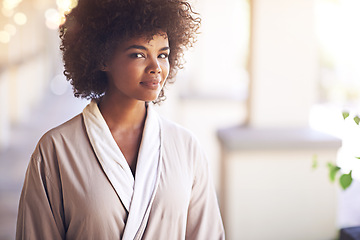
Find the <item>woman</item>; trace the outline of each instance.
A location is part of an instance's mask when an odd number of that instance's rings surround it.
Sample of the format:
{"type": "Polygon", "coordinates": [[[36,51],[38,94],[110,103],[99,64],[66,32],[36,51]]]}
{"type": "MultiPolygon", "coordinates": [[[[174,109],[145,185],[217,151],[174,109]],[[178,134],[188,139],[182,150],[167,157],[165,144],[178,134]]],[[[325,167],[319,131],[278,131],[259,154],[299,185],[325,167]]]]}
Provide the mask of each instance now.
{"type": "Polygon", "coordinates": [[[47,132],[38,143],[29,164],[19,205],[16,239],[204,239],[224,239],[224,232],[214,189],[211,183],[207,163],[196,139],[185,129],[158,116],[152,108],[151,103],[164,100],[164,85],[172,79],[180,65],[183,49],[193,45],[200,21],[188,3],[176,0],[80,0],[77,6],[67,16],[65,24],[60,27],[61,46],[65,69],[64,73],[73,86],[75,96],[93,99],[82,113],[58,127],[47,132]]]}

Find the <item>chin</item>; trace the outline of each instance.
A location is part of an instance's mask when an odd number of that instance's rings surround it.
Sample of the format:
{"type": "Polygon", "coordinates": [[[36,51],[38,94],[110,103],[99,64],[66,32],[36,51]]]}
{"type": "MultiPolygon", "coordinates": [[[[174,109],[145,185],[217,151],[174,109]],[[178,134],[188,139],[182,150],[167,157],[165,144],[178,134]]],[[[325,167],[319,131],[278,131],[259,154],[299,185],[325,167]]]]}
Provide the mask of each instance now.
{"type": "Polygon", "coordinates": [[[147,102],[151,102],[156,100],[158,97],[158,95],[154,96],[145,97],[138,100],[141,100],[147,102]]]}

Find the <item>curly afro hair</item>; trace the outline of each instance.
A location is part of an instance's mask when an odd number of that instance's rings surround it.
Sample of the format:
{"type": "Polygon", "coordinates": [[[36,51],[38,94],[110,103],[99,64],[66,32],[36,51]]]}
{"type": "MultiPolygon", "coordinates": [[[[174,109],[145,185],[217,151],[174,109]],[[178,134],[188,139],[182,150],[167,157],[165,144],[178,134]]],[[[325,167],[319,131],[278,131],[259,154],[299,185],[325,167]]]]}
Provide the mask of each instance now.
{"type": "MultiPolygon", "coordinates": [[[[106,61],[112,57],[114,50],[121,41],[125,41],[133,37],[144,36],[150,39],[160,32],[165,32],[168,38],[171,51],[169,56],[170,72],[166,83],[172,83],[178,69],[182,68],[183,64],[183,50],[193,46],[194,45],[201,21],[197,13],[193,11],[189,3],[181,0],[79,0],[77,5],[71,12],[66,15],[66,20],[64,24],[60,26],[60,36],[61,42],[60,49],[63,55],[64,69],[64,74],[73,86],[75,97],[94,99],[100,98],[105,93],[108,83],[107,75],[102,71],[106,61]]],[[[157,103],[165,99],[164,92],[162,89],[156,102],[157,103]]]]}

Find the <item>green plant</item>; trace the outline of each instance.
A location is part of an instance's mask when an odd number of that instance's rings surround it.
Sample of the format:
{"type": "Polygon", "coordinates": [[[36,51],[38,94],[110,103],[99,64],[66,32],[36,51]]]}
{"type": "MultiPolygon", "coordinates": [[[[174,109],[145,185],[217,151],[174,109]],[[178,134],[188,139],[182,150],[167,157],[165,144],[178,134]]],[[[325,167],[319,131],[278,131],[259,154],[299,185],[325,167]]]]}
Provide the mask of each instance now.
{"type": "MultiPolygon", "coordinates": [[[[351,184],[353,180],[352,175],[352,171],[351,169],[349,173],[341,173],[341,167],[333,163],[329,162],[328,161],[327,165],[329,172],[329,178],[331,182],[335,182],[336,179],[338,175],[340,175],[339,179],[339,183],[343,190],[347,189],[351,184]]],[[[318,166],[317,156],[315,154],[313,158],[313,162],[312,166],[315,170],[318,166]]],[[[348,118],[350,115],[350,113],[346,111],[345,110],[342,114],[344,120],[348,118]]],[[[356,124],[359,125],[360,123],[360,117],[356,115],[353,119],[356,124]]],[[[360,156],[355,158],[360,159],[360,156]]]]}

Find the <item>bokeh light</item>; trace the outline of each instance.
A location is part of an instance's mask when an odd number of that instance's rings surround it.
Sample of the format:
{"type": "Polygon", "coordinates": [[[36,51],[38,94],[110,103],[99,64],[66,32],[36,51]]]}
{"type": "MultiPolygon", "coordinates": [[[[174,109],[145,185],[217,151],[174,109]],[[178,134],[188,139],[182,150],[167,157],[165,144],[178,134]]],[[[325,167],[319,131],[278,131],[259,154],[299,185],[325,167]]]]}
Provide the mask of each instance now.
{"type": "Polygon", "coordinates": [[[10,34],[8,32],[4,31],[0,31],[0,42],[3,43],[8,43],[10,40],[10,34]]]}
{"type": "Polygon", "coordinates": [[[4,9],[6,9],[11,10],[16,8],[22,1],[23,0],[3,0],[3,4],[2,4],[4,9]]]}
{"type": "Polygon", "coordinates": [[[3,16],[8,17],[12,17],[14,13],[14,10],[12,9],[8,9],[3,7],[1,10],[1,11],[3,15],[3,16]]]}
{"type": "Polygon", "coordinates": [[[12,36],[14,36],[15,35],[17,31],[15,26],[12,24],[7,24],[4,26],[4,30],[10,34],[12,36]]]}
{"type": "Polygon", "coordinates": [[[77,3],[77,1],[75,0],[57,0],[56,2],[59,9],[63,12],[67,12],[71,10],[72,8],[76,7],[77,3]]]}
{"type": "Polygon", "coordinates": [[[78,1],[76,0],[58,0],[56,1],[57,7],[57,9],[51,8],[47,9],[45,13],[46,22],[46,26],[50,29],[54,29],[52,30],[58,29],[59,26],[65,22],[65,14],[70,11],[71,11],[71,9],[77,6],[78,1]]]}
{"type": "Polygon", "coordinates": [[[50,29],[57,29],[60,24],[61,16],[57,9],[51,8],[47,10],[46,9],[45,16],[46,22],[46,26],[50,29]]]}
{"type": "Polygon", "coordinates": [[[26,24],[27,20],[27,16],[23,13],[21,12],[17,12],[14,16],[14,22],[19,25],[23,25],[26,24]]]}

